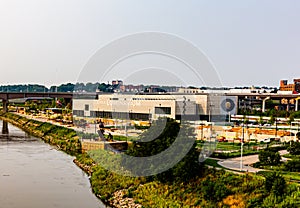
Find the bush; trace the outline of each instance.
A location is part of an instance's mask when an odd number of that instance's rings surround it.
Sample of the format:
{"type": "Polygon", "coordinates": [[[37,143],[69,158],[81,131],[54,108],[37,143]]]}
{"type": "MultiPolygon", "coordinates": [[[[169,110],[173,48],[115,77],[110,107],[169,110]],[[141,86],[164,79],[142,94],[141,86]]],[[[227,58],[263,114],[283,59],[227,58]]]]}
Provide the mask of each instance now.
{"type": "Polygon", "coordinates": [[[224,185],[224,183],[217,181],[213,181],[209,178],[205,180],[204,180],[201,185],[202,186],[202,190],[204,197],[206,200],[215,201],[220,201],[231,193],[229,189],[224,185]]]}
{"type": "Polygon", "coordinates": [[[275,172],[270,172],[272,173],[267,173],[265,177],[265,185],[264,183],[265,191],[268,193],[272,193],[276,196],[281,196],[284,194],[286,186],[286,182],[284,178],[284,177],[279,174],[275,172]]]}
{"type": "Polygon", "coordinates": [[[288,152],[292,155],[300,155],[300,142],[292,142],[291,144],[287,149],[288,152]]]}
{"type": "Polygon", "coordinates": [[[285,170],[292,172],[300,172],[300,159],[292,159],[294,160],[289,160],[285,163],[284,167],[285,165],[285,170]]]}
{"type": "Polygon", "coordinates": [[[280,152],[277,152],[271,151],[267,149],[268,150],[264,150],[260,152],[259,153],[259,161],[261,165],[278,165],[280,163],[281,157],[279,153],[280,152]]]}

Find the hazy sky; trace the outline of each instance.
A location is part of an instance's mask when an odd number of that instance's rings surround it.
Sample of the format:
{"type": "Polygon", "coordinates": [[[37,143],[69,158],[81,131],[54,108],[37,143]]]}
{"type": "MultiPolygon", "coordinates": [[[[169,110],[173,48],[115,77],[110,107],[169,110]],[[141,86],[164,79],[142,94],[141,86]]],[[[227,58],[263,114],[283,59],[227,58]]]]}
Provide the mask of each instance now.
{"type": "MultiPolygon", "coordinates": [[[[91,57],[100,49],[114,40],[129,34],[147,31],[153,31],[173,34],[194,44],[205,54],[215,67],[223,86],[249,86],[254,85],[279,86],[279,79],[288,79],[291,83],[293,78],[300,78],[300,1],[296,0],[230,0],[223,1],[209,0],[203,1],[197,0],[176,1],[172,0],[52,0],[0,0],[0,85],[26,83],[33,83],[49,85],[77,81],[80,73],[91,57]]],[[[155,82],[156,78],[160,77],[156,84],[161,84],[163,79],[156,72],[151,78],[151,73],[147,73],[143,76],[133,75],[139,79],[126,79],[131,82],[155,82]]],[[[125,79],[117,72],[107,78],[125,79]]],[[[190,84],[198,86],[191,77],[190,84]]],[[[185,78],[185,83],[189,82],[189,78],[185,78]]],[[[107,82],[109,80],[98,80],[107,82]]],[[[175,84],[170,82],[165,84],[175,84]]]]}

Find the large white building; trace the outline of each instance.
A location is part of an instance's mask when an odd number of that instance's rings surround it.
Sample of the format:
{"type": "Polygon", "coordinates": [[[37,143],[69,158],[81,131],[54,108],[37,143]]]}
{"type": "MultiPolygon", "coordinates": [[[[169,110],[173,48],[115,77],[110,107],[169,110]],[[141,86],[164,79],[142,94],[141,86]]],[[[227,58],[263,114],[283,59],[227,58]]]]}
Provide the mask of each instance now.
{"type": "Polygon", "coordinates": [[[138,120],[154,120],[160,117],[165,116],[180,120],[184,115],[186,119],[193,120],[204,120],[213,121],[220,118],[224,119],[224,116],[237,113],[237,106],[238,98],[235,96],[226,96],[222,94],[211,93],[207,94],[175,93],[169,94],[165,93],[147,94],[133,94],[111,93],[103,93],[101,94],[92,94],[94,95],[81,94],[75,95],[73,101],[73,114],[77,117],[106,118],[118,118],[138,120]]]}

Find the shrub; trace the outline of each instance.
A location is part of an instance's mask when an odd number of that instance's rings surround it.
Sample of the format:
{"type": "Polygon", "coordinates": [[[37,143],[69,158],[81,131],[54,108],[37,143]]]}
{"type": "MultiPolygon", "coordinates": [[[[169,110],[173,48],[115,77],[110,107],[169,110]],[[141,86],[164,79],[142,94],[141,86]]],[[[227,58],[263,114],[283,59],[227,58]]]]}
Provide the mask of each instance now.
{"type": "Polygon", "coordinates": [[[205,180],[204,180],[201,185],[202,185],[202,190],[204,197],[206,200],[215,201],[220,201],[231,193],[229,189],[223,183],[219,181],[213,181],[209,178],[205,180]]]}
{"type": "Polygon", "coordinates": [[[300,155],[300,142],[292,142],[291,144],[287,149],[288,152],[292,155],[300,155]]]}
{"type": "Polygon", "coordinates": [[[275,172],[270,172],[272,173],[267,173],[265,177],[265,185],[264,183],[265,191],[268,193],[272,193],[276,196],[282,196],[285,191],[286,186],[286,182],[284,178],[284,177],[279,174],[275,172]]]}
{"type": "Polygon", "coordinates": [[[276,165],[280,163],[281,157],[279,153],[280,152],[274,152],[267,149],[268,150],[264,150],[259,153],[259,161],[261,165],[276,165]]]}
{"type": "Polygon", "coordinates": [[[289,160],[285,163],[284,167],[285,165],[285,170],[293,172],[300,172],[300,159],[292,159],[294,160],[289,160]]]}

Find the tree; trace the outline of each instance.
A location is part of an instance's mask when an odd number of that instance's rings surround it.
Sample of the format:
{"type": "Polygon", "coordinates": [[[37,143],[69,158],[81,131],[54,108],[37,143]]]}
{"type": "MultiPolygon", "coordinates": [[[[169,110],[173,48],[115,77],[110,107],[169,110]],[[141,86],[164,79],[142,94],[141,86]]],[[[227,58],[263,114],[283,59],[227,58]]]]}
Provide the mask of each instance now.
{"type": "Polygon", "coordinates": [[[298,142],[294,142],[293,140],[291,144],[287,149],[287,150],[290,154],[295,155],[300,155],[300,143],[298,142]]]}
{"type": "MultiPolygon", "coordinates": [[[[134,141],[128,150],[126,154],[136,157],[147,157],[156,155],[162,152],[170,147],[174,142],[179,140],[184,141],[193,140],[193,145],[189,151],[184,143],[178,143],[175,145],[179,145],[179,150],[185,150],[188,152],[176,165],[169,169],[152,177],[164,182],[173,181],[187,181],[197,175],[199,175],[201,166],[198,161],[198,153],[196,150],[196,145],[194,136],[194,130],[187,124],[177,122],[173,119],[167,118],[161,118],[154,122],[153,122],[151,127],[147,131],[143,133],[138,141],[134,141]]],[[[149,168],[150,167],[140,167],[144,164],[138,164],[134,165],[130,164],[129,168],[130,168],[132,172],[149,168]],[[136,165],[140,165],[139,167],[136,165]]],[[[167,163],[170,161],[177,160],[177,152],[176,155],[170,155],[166,158],[161,158],[163,159],[162,163],[167,163]]],[[[122,161],[126,164],[131,161],[122,161]]],[[[154,170],[158,167],[151,167],[152,170],[154,170]]]]}
{"type": "Polygon", "coordinates": [[[269,123],[272,124],[276,123],[275,122],[275,118],[273,114],[270,116],[270,118],[269,123]]]}
{"type": "Polygon", "coordinates": [[[73,92],[74,90],[74,84],[68,83],[67,84],[63,84],[58,87],[57,86],[57,91],[60,92],[73,92]]]}
{"type": "Polygon", "coordinates": [[[294,115],[291,113],[289,117],[288,123],[291,124],[294,120],[294,115]]]}
{"type": "Polygon", "coordinates": [[[264,123],[263,117],[264,116],[260,115],[258,123],[261,125],[265,124],[264,123]]]}
{"type": "Polygon", "coordinates": [[[275,152],[268,149],[264,150],[259,153],[259,161],[261,165],[276,165],[280,163],[281,157],[279,153],[280,152],[275,152]]]}

